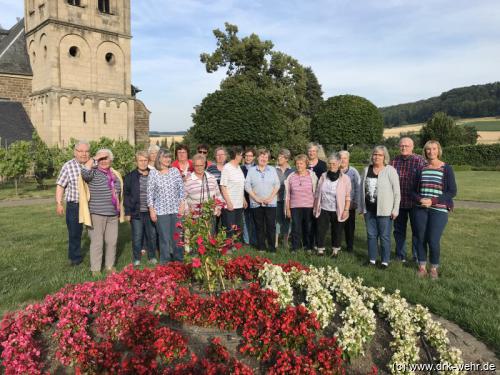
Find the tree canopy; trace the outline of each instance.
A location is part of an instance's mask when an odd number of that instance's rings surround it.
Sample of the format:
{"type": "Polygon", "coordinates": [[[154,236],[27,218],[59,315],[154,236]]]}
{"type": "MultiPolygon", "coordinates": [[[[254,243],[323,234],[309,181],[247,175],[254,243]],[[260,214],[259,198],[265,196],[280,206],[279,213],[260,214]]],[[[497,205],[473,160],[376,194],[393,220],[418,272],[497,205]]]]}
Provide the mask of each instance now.
{"type": "Polygon", "coordinates": [[[310,118],[322,101],[321,87],[311,68],[305,68],[294,58],[284,53],[273,50],[273,43],[268,40],[262,40],[255,34],[241,38],[237,36],[238,26],[225,23],[225,31],[214,30],[217,46],[214,52],[201,54],[200,59],[209,74],[225,67],[227,77],[221,82],[220,90],[207,96],[195,110],[193,117],[194,125],[189,132],[190,136],[207,143],[215,142],[220,143],[223,138],[225,144],[248,144],[272,147],[278,142],[289,145],[293,152],[303,149],[309,138],[310,118]],[[263,129],[270,135],[258,134],[254,131],[256,137],[248,138],[248,123],[258,129],[263,129]],[[216,115],[217,110],[222,110],[229,118],[225,121],[221,115],[216,115]],[[231,95],[242,95],[241,99],[230,98],[231,95]],[[228,128],[231,123],[230,134],[225,134],[228,128]],[[267,104],[262,103],[264,99],[271,102],[267,104]],[[235,108],[237,113],[232,113],[231,108],[235,108]],[[220,126],[221,121],[225,123],[225,127],[220,126]],[[217,108],[206,108],[213,105],[217,108]]]}
{"type": "Polygon", "coordinates": [[[372,145],[378,142],[382,139],[383,129],[383,120],[381,115],[376,106],[366,99],[358,96],[350,95],[341,95],[330,98],[323,103],[316,114],[313,118],[311,126],[311,133],[312,139],[326,145],[334,145],[339,146],[349,144],[361,145],[366,144],[372,145]]]}
{"type": "Polygon", "coordinates": [[[427,122],[422,128],[420,132],[420,138],[422,147],[428,140],[438,140],[443,147],[449,146],[469,144],[475,144],[478,138],[476,127],[462,127],[457,125],[454,119],[443,112],[438,112],[431,118],[427,122]]]}

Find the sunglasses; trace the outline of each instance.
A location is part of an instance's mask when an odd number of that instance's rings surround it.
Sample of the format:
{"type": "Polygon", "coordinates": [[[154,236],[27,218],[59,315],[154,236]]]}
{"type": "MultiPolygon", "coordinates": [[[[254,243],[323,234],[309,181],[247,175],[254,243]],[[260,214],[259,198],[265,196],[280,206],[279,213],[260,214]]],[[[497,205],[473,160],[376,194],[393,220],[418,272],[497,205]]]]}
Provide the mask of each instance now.
{"type": "Polygon", "coordinates": [[[199,150],[198,153],[202,154],[206,154],[209,152],[205,150],[199,150]]]}

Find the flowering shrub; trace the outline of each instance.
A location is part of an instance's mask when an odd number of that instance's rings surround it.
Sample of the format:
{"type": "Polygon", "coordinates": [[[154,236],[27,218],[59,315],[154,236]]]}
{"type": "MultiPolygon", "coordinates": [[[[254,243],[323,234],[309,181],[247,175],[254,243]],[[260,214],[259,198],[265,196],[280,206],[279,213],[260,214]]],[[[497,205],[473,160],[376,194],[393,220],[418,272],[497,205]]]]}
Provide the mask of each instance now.
{"type": "MultiPolygon", "coordinates": [[[[187,254],[186,261],[192,265],[193,269],[194,278],[204,284],[210,292],[216,291],[217,286],[225,290],[224,279],[224,268],[223,264],[226,260],[225,257],[230,250],[234,249],[239,249],[242,245],[238,242],[236,234],[227,239],[226,232],[223,228],[216,235],[214,232],[214,213],[219,212],[224,203],[216,199],[211,199],[207,201],[197,205],[195,210],[188,213],[178,225],[183,230],[184,236],[184,241],[177,242],[180,246],[184,246],[187,254]]],[[[178,233],[174,240],[179,241],[180,239],[178,233]]]]}

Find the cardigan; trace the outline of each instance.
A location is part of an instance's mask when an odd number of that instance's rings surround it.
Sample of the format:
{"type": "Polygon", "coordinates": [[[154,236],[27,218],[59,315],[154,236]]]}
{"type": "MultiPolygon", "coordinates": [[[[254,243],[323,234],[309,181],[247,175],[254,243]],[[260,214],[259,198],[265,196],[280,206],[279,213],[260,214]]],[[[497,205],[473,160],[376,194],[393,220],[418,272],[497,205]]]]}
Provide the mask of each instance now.
{"type": "MultiPolygon", "coordinates": [[[[399,177],[395,168],[390,165],[386,165],[380,172],[377,179],[377,216],[388,216],[392,215],[396,216],[399,214],[400,196],[400,190],[399,177]]],[[[368,167],[365,167],[361,181],[360,191],[358,212],[363,213],[367,212],[365,205],[365,182],[368,171],[368,167]]]]}
{"type": "MultiPolygon", "coordinates": [[[[125,215],[134,218],[138,218],[140,214],[140,181],[141,173],[136,169],[125,176],[124,181],[124,201],[125,215]]],[[[148,167],[148,173],[150,172],[148,167]]]]}
{"type": "MultiPolygon", "coordinates": [[[[443,187],[443,192],[441,196],[432,198],[432,204],[440,203],[441,204],[445,204],[448,210],[453,210],[454,206],[453,197],[455,197],[457,193],[457,187],[453,169],[450,165],[445,163],[443,166],[444,170],[443,187]]],[[[420,186],[421,180],[422,170],[418,170],[415,176],[415,179],[413,184],[412,195],[413,200],[419,205],[421,197],[420,194],[420,186]]]]}
{"type": "MultiPolygon", "coordinates": [[[[342,220],[342,216],[345,206],[345,202],[351,200],[351,181],[350,177],[345,174],[340,172],[337,185],[336,194],[336,210],[338,221],[341,222],[345,221],[347,219],[342,220]]],[[[313,214],[317,219],[320,215],[321,211],[321,192],[323,184],[327,177],[327,172],[322,174],[319,180],[315,195],[313,210],[313,214]]]]}

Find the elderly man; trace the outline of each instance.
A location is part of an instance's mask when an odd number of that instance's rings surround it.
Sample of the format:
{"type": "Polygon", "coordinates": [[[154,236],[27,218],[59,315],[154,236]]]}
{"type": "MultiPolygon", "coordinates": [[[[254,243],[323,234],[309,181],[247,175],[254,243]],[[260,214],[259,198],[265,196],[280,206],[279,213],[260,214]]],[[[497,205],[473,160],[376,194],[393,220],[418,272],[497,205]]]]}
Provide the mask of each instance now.
{"type": "Polygon", "coordinates": [[[400,154],[391,161],[391,165],[396,169],[399,176],[401,193],[401,200],[399,210],[399,214],[394,222],[394,236],[396,244],[396,259],[405,262],[406,260],[406,233],[408,218],[410,219],[410,223],[412,230],[412,250],[413,260],[417,260],[417,240],[415,234],[414,221],[414,203],[411,196],[412,186],[416,174],[425,164],[425,159],[421,156],[413,153],[414,144],[412,139],[408,137],[402,137],[399,142],[400,154]]]}
{"type": "Polygon", "coordinates": [[[78,182],[81,170],[81,165],[85,164],[89,159],[90,153],[90,147],[88,142],[80,141],[74,146],[74,158],[64,164],[60,172],[56,182],[56,211],[59,216],[64,216],[63,196],[66,203],[66,221],[68,232],[68,255],[71,267],[78,265],[82,262],[81,245],[81,238],[83,226],[79,221],[79,199],[78,182]]]}

